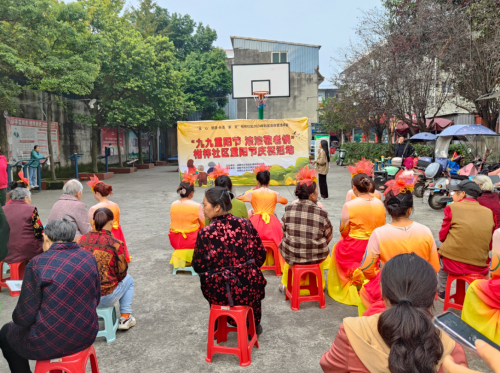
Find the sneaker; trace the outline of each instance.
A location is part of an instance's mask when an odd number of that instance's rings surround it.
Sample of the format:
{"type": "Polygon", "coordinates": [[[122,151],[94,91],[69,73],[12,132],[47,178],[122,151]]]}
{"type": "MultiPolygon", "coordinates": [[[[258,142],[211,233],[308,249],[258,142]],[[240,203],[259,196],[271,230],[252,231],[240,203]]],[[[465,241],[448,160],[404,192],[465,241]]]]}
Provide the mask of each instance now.
{"type": "Polygon", "coordinates": [[[118,329],[121,330],[127,330],[136,325],[136,320],[133,316],[129,316],[126,320],[124,317],[120,317],[118,329]]]}
{"type": "Polygon", "coordinates": [[[279,286],[279,291],[283,294],[287,293],[286,292],[286,288],[285,285],[281,284],[279,286]]]}
{"type": "Polygon", "coordinates": [[[438,300],[442,302],[446,301],[445,300],[445,291],[440,291],[442,292],[438,292],[438,300]]]}

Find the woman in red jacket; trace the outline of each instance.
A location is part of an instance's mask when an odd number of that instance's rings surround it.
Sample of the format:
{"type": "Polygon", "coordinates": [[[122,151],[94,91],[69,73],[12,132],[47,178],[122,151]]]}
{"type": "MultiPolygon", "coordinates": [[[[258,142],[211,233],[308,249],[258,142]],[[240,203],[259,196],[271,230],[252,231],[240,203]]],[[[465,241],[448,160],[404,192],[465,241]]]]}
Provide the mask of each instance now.
{"type": "Polygon", "coordinates": [[[482,191],[482,195],[476,198],[480,205],[489,208],[493,212],[495,223],[495,229],[498,229],[500,226],[500,202],[499,195],[494,192],[494,186],[491,180],[488,176],[484,175],[478,175],[472,180],[477,184],[478,184],[482,191]]]}

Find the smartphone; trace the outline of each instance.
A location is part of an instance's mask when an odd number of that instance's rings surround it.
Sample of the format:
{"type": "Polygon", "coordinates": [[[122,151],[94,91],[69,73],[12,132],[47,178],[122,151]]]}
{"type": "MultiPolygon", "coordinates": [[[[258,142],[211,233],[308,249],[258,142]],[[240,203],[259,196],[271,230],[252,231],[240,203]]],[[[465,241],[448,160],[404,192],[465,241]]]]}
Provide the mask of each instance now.
{"type": "Polygon", "coordinates": [[[479,339],[482,340],[490,345],[500,351],[500,346],[495,343],[463,321],[456,315],[449,311],[447,311],[440,315],[434,317],[433,322],[437,328],[447,333],[453,340],[457,342],[470,352],[479,357],[475,345],[475,341],[479,339]]]}

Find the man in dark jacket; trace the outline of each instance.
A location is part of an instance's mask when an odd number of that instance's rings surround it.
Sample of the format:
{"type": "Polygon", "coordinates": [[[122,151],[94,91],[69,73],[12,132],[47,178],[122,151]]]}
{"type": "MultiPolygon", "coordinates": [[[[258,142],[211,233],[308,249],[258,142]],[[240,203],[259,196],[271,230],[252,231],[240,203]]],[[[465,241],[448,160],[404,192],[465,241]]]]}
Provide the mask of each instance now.
{"type": "Polygon", "coordinates": [[[16,307],[13,313],[13,322],[4,325],[0,331],[0,348],[9,365],[11,372],[20,373],[30,373],[29,360],[47,360],[59,358],[80,352],[88,348],[94,343],[99,327],[96,309],[101,297],[100,286],[100,277],[95,256],[82,249],[73,241],[76,228],[69,218],[65,217],[48,223],[43,234],[44,238],[43,253],[34,257],[26,266],[21,293],[16,307]]]}
{"type": "Polygon", "coordinates": [[[404,142],[404,137],[399,137],[399,141],[397,145],[396,143],[394,156],[396,157],[405,158],[413,154],[414,150],[414,149],[410,143],[407,147],[406,146],[404,142]],[[405,147],[406,148],[406,152],[405,149],[405,147]]]}

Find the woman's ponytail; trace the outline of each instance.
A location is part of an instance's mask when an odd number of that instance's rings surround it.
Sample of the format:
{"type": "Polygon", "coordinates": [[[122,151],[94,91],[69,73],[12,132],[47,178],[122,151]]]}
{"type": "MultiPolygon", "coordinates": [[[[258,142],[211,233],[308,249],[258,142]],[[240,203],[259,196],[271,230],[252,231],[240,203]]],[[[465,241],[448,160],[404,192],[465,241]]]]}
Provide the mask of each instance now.
{"type": "Polygon", "coordinates": [[[95,211],[93,216],[95,229],[100,232],[107,223],[114,220],[114,215],[112,211],[110,209],[106,208],[100,208],[95,211]]]}
{"type": "Polygon", "coordinates": [[[429,263],[415,254],[411,253],[398,255],[387,262],[382,271],[381,279],[382,295],[390,302],[391,307],[382,313],[378,322],[378,331],[386,344],[390,347],[389,362],[389,369],[391,373],[436,373],[438,363],[442,357],[444,350],[439,331],[434,327],[429,310],[433,305],[437,287],[437,280],[435,271],[429,263]]]}

